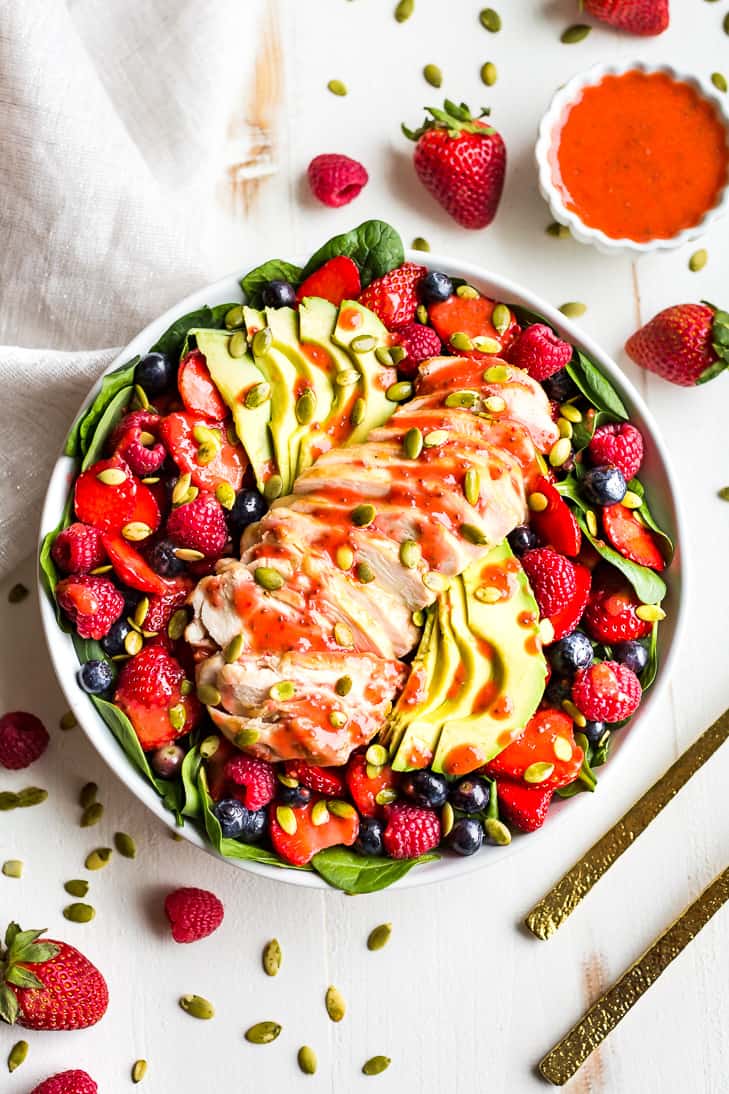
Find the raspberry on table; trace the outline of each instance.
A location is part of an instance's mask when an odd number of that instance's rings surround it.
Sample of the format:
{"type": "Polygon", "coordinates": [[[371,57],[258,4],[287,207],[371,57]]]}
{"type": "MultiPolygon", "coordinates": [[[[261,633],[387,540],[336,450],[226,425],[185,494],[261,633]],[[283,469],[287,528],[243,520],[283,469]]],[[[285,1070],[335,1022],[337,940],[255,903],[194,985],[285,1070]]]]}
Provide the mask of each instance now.
{"type": "Polygon", "coordinates": [[[164,904],[165,912],[170,923],[173,939],[179,943],[191,943],[209,936],[221,925],[224,917],[224,908],[222,902],[212,892],[194,887],[182,887],[168,894],[164,904]]]}
{"type": "Polygon", "coordinates": [[[357,161],[344,154],[319,154],[310,163],[307,171],[309,183],[314,196],[325,205],[332,207],[340,207],[348,204],[357,197],[369,180],[368,174],[364,166],[357,161]]]}
{"type": "Polygon", "coordinates": [[[98,1094],[98,1087],[96,1083],[85,1071],[78,1069],[72,1069],[51,1076],[34,1088],[31,1094],[98,1094]]]}
{"type": "Polygon", "coordinates": [[[84,574],[75,574],[57,583],[56,594],[58,604],[69,618],[82,638],[103,639],[122,614],[125,604],[124,596],[107,577],[84,574]]]}
{"type": "Polygon", "coordinates": [[[49,736],[42,722],[35,715],[22,711],[15,711],[4,714],[0,719],[0,765],[9,770],[20,770],[26,768],[44,753],[49,743],[49,736]]]}
{"type": "Polygon", "coordinates": [[[96,528],[80,522],[74,522],[58,534],[51,549],[51,556],[57,567],[65,573],[74,574],[85,574],[99,566],[105,561],[106,553],[103,546],[101,532],[96,528]]]}

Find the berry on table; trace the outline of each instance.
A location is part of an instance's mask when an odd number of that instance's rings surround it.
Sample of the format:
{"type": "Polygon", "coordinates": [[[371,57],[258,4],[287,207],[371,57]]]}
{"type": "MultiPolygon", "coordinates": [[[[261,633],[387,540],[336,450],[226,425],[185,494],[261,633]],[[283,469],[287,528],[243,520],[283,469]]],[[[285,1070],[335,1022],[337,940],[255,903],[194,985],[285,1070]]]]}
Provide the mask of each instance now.
{"type": "Polygon", "coordinates": [[[421,299],[426,305],[444,301],[454,294],[454,283],[446,274],[436,270],[429,271],[421,282],[419,290],[421,299]]]}
{"type": "Polygon", "coordinates": [[[647,648],[643,643],[633,640],[620,641],[612,646],[612,654],[615,661],[625,665],[638,676],[644,671],[649,659],[649,653],[647,648]]]}
{"type": "Polygon", "coordinates": [[[124,611],[124,596],[107,577],[82,574],[68,577],[59,582],[56,588],[56,596],[60,607],[69,618],[82,638],[102,639],[124,611]]]}
{"type": "Polygon", "coordinates": [[[644,443],[640,431],[629,422],[615,423],[611,422],[597,428],[588,448],[591,464],[596,465],[612,464],[622,472],[626,482],[637,476],[642,463],[644,452],[644,443]]]}
{"type": "Polygon", "coordinates": [[[79,670],[77,676],[79,684],[84,691],[93,695],[102,695],[110,689],[114,681],[114,672],[109,663],[103,660],[92,659],[83,664],[79,670]]]}
{"type": "Polygon", "coordinates": [[[288,281],[281,279],[274,279],[265,283],[261,291],[262,300],[264,307],[269,307],[275,309],[286,307],[296,307],[296,291],[293,285],[288,281]]]}
{"type": "Polygon", "coordinates": [[[462,856],[470,856],[479,850],[483,844],[484,832],[482,824],[477,819],[470,817],[464,817],[455,821],[453,827],[446,838],[446,844],[453,851],[462,856]]]}
{"type": "Polygon", "coordinates": [[[433,809],[438,809],[444,804],[448,796],[448,783],[444,776],[427,769],[423,769],[405,773],[401,783],[401,788],[405,796],[417,805],[433,809]]]}
{"type": "Polygon", "coordinates": [[[44,753],[49,743],[49,736],[42,722],[33,714],[21,710],[5,713],[0,719],[0,765],[9,770],[21,770],[30,765],[44,753]]]}
{"type": "Polygon", "coordinates": [[[85,1071],[78,1069],[72,1069],[51,1076],[32,1089],[31,1094],[98,1094],[98,1087],[96,1083],[85,1071]]]}
{"type": "Polygon", "coordinates": [[[312,193],[319,201],[330,207],[340,207],[348,204],[357,197],[369,180],[368,172],[361,163],[343,154],[330,153],[319,155],[313,158],[308,167],[307,174],[312,193]]]}
{"type": "Polygon", "coordinates": [[[610,465],[600,465],[586,471],[581,481],[581,489],[587,501],[591,504],[599,506],[609,506],[623,501],[627,489],[625,477],[618,467],[610,465]]]}
{"type": "Polygon", "coordinates": [[[458,811],[470,814],[483,812],[488,805],[490,798],[490,787],[484,780],[472,775],[467,775],[451,787],[449,796],[451,804],[458,811]]]}
{"type": "Polygon", "coordinates": [[[54,542],[51,552],[52,559],[58,568],[67,574],[86,574],[102,564],[106,557],[100,531],[90,525],[75,522],[59,533],[54,542]]]}
{"type": "Polygon", "coordinates": [[[553,644],[549,649],[549,660],[555,672],[562,674],[570,674],[580,669],[585,668],[593,661],[593,649],[590,640],[583,632],[576,630],[553,644]]]}
{"type": "Polygon", "coordinates": [[[135,369],[135,381],[149,395],[155,396],[161,393],[171,386],[176,372],[176,365],[165,353],[153,352],[148,354],[140,360],[135,369]]]}
{"type": "Polygon", "coordinates": [[[355,850],[366,856],[374,856],[381,855],[383,851],[383,840],[384,824],[376,817],[362,817],[360,823],[359,833],[354,845],[355,850]]]}
{"type": "Polygon", "coordinates": [[[640,683],[635,673],[625,665],[614,661],[593,662],[586,670],[581,670],[576,674],[572,689],[572,700],[588,721],[601,721],[609,723],[621,722],[633,714],[641,701],[642,691],[640,683]]]}
{"type": "Polygon", "coordinates": [[[173,743],[169,743],[155,750],[151,757],[150,763],[154,771],[163,778],[173,778],[180,770],[186,753],[180,746],[173,743]]]}
{"type": "Polygon", "coordinates": [[[192,887],[182,887],[168,894],[164,903],[165,913],[170,923],[173,939],[179,943],[191,943],[209,936],[220,926],[224,917],[224,908],[217,896],[208,890],[192,887]]]}
{"type": "Polygon", "coordinates": [[[435,811],[404,803],[397,803],[388,808],[386,825],[383,837],[383,845],[388,856],[397,859],[420,856],[435,848],[440,841],[441,829],[439,818],[435,811]]]}

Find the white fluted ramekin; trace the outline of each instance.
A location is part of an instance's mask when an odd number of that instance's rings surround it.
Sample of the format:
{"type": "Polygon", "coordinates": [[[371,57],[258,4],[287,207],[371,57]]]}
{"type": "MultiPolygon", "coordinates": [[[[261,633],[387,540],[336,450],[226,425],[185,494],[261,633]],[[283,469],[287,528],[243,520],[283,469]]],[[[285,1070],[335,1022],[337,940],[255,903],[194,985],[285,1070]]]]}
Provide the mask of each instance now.
{"type": "Polygon", "coordinates": [[[634,70],[647,74],[662,73],[676,81],[687,84],[699,93],[701,97],[712,105],[726,132],[727,146],[729,150],[729,115],[719,94],[709,85],[704,83],[694,76],[679,72],[669,64],[649,65],[637,60],[621,64],[599,64],[572,78],[557,91],[541,121],[535,151],[540,191],[547,203],[554,220],[567,227],[578,242],[593,244],[604,253],[617,254],[642,254],[678,248],[704,234],[710,226],[725,213],[729,204],[729,175],[715,205],[705,213],[696,224],[670,237],[641,242],[625,238],[611,238],[600,230],[587,225],[574,213],[567,209],[553,178],[550,156],[555,134],[566,108],[577,100],[583,89],[597,85],[608,75],[623,75],[634,70]]]}

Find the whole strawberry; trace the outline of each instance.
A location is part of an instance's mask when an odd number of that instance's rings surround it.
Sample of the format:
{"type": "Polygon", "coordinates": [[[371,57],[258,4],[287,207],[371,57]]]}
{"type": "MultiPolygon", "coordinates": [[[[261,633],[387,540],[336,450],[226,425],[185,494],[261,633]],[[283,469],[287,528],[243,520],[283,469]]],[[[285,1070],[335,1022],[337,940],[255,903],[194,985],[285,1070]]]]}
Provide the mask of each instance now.
{"type": "Polygon", "coordinates": [[[467,105],[445,100],[444,109],[425,108],[431,116],[415,132],[403,126],[405,136],[415,141],[414,164],[417,175],[432,195],[461,226],[472,229],[483,228],[490,224],[496,213],[502,193],[506,166],[506,150],[503,140],[496,130],[481,119],[487,110],[474,119],[467,105]]]}
{"type": "Polygon", "coordinates": [[[375,313],[387,328],[392,331],[413,321],[418,304],[417,287],[427,272],[425,267],[410,262],[406,262],[373,281],[360,295],[359,300],[362,305],[375,313]]]}
{"type": "Polygon", "coordinates": [[[192,887],[183,887],[168,894],[164,904],[165,912],[170,923],[173,939],[179,943],[191,943],[202,939],[213,933],[223,921],[224,909],[220,900],[210,891],[192,887]]]}
{"type": "Polygon", "coordinates": [[[43,931],[21,931],[17,924],[11,923],[6,931],[4,947],[0,947],[0,1018],[11,1024],[16,1023],[26,1028],[46,1031],[82,1029],[94,1025],[103,1017],[108,1005],[108,990],[103,975],[79,951],[63,942],[39,939],[43,931]]]}
{"type": "Polygon", "coordinates": [[[614,27],[639,36],[653,36],[661,34],[669,26],[669,0],[583,0],[585,10],[598,19],[614,27]]]}
{"type": "Polygon", "coordinates": [[[508,352],[507,356],[510,363],[525,370],[530,376],[539,381],[545,380],[566,366],[572,358],[573,350],[570,344],[562,340],[546,325],[537,323],[527,327],[520,333],[508,352]]]}
{"type": "Polygon", "coordinates": [[[34,1088],[31,1094],[98,1094],[98,1087],[96,1083],[84,1070],[74,1069],[53,1075],[34,1088]]]}
{"type": "Polygon", "coordinates": [[[729,366],[729,313],[707,304],[681,304],[664,309],[629,338],[625,346],[626,352],[637,364],[678,385],[691,386],[711,380],[729,366]]]}
{"type": "Polygon", "coordinates": [[[9,770],[20,770],[30,765],[44,753],[49,743],[49,736],[42,722],[35,715],[22,711],[7,712],[0,720],[0,765],[9,770]]]}

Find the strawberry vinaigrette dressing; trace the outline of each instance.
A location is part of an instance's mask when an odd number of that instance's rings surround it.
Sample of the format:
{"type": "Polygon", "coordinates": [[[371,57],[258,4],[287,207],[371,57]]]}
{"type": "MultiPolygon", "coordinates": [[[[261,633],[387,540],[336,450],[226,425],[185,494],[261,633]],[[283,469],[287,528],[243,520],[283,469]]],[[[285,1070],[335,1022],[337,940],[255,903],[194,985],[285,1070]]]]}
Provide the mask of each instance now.
{"type": "Polygon", "coordinates": [[[567,208],[588,226],[602,231],[611,238],[625,238],[640,242],[669,238],[697,224],[716,203],[728,179],[729,151],[726,128],[711,103],[692,87],[665,74],[633,71],[604,77],[597,85],[586,87],[564,113],[554,133],[550,156],[553,180],[567,208]]]}

